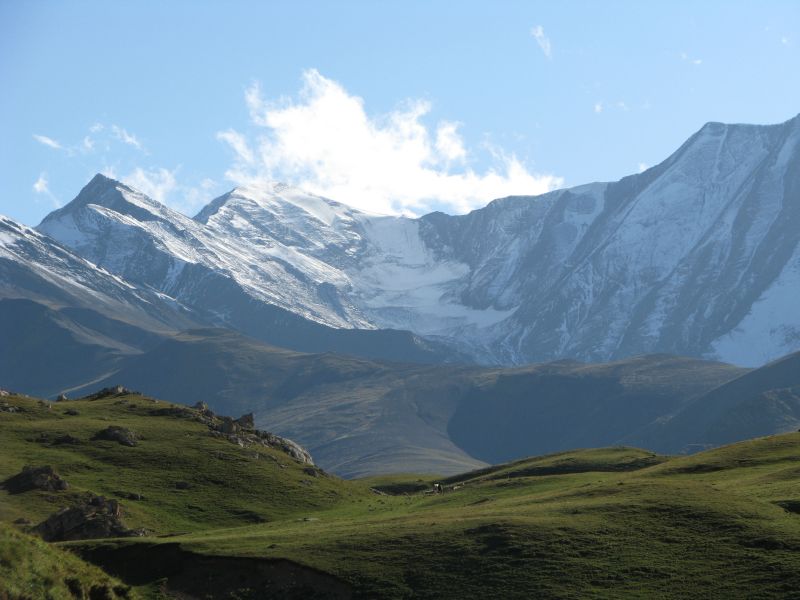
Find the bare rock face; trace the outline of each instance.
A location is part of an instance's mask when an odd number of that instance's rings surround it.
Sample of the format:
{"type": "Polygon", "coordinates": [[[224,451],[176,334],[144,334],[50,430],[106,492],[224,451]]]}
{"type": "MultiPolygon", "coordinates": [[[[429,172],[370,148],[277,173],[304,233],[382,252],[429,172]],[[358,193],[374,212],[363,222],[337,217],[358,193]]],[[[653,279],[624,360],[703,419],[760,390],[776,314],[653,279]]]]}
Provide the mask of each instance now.
{"type": "Polygon", "coordinates": [[[110,426],[98,432],[95,435],[92,439],[95,440],[104,440],[115,441],[122,445],[133,447],[138,444],[138,437],[136,433],[131,430],[118,426],[110,426]]]}
{"type": "Polygon", "coordinates": [[[256,431],[256,435],[270,446],[278,448],[290,455],[294,459],[304,464],[310,465],[314,465],[313,459],[310,453],[304,448],[295,442],[287,438],[276,435],[268,432],[260,431],[256,431]]]}
{"type": "Polygon", "coordinates": [[[50,465],[38,466],[40,467],[29,466],[25,466],[21,472],[6,480],[3,485],[11,494],[21,493],[32,490],[53,491],[62,491],[68,489],[68,483],[60,477],[50,465]]]}
{"type": "Polygon", "coordinates": [[[91,400],[96,400],[113,397],[138,393],[122,386],[123,385],[117,385],[115,386],[107,387],[87,396],[86,399],[91,400]]]}
{"type": "Polygon", "coordinates": [[[255,428],[254,416],[252,412],[243,415],[235,421],[242,429],[247,430],[254,430],[255,428]]]}
{"type": "Polygon", "coordinates": [[[114,537],[126,537],[142,535],[142,531],[128,530],[121,521],[122,512],[118,501],[98,496],[92,496],[86,501],[77,506],[65,508],[53,514],[37,526],[36,530],[44,540],[49,542],[114,537]]]}
{"type": "Polygon", "coordinates": [[[213,417],[205,421],[213,435],[225,438],[243,448],[257,445],[279,449],[297,461],[307,465],[314,465],[313,459],[308,451],[293,441],[266,431],[255,429],[254,414],[248,413],[237,419],[225,416],[213,417]]]}

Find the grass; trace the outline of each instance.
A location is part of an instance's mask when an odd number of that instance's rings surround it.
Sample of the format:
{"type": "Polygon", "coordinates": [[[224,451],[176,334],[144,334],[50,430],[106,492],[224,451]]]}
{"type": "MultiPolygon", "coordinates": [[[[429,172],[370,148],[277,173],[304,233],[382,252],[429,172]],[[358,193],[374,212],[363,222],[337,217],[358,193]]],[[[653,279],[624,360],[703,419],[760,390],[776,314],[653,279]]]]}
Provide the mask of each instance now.
{"type": "MultiPolygon", "coordinates": [[[[786,598],[800,588],[800,433],[756,439],[686,457],[668,457],[625,447],[570,451],[501,465],[444,480],[431,475],[396,475],[349,481],[326,476],[309,477],[300,465],[275,451],[243,449],[209,435],[205,426],[186,418],[149,415],[152,408],[170,405],[130,396],[126,405],[113,400],[56,404],[49,410],[28,399],[11,399],[29,412],[14,414],[0,413],[0,479],[18,471],[23,464],[52,464],[73,487],[66,493],[29,492],[15,496],[0,492],[0,519],[40,518],[85,489],[110,495],[118,488],[143,493],[144,501],[123,501],[129,527],[146,527],[161,537],[67,544],[82,551],[123,549],[144,543],[152,554],[176,545],[193,555],[288,560],[330,573],[351,585],[357,598],[497,597],[510,598],[786,598]],[[143,440],[135,449],[105,442],[53,447],[33,441],[41,432],[66,432],[83,440],[112,423],[139,431],[143,440]],[[434,481],[445,483],[445,494],[425,493],[434,481]],[[170,484],[176,480],[190,481],[191,489],[177,492],[170,484]],[[60,414],[65,407],[78,409],[77,418],[60,414]]],[[[154,582],[139,582],[136,588],[143,597],[158,596],[154,582]]]]}
{"type": "Polygon", "coordinates": [[[133,598],[130,588],[118,580],[109,576],[98,568],[83,561],[71,553],[48,544],[35,537],[21,532],[4,523],[0,523],[0,598],[12,600],[37,600],[41,599],[56,600],[74,600],[78,598],[88,597],[90,593],[99,594],[104,592],[112,598],[133,598]]]}

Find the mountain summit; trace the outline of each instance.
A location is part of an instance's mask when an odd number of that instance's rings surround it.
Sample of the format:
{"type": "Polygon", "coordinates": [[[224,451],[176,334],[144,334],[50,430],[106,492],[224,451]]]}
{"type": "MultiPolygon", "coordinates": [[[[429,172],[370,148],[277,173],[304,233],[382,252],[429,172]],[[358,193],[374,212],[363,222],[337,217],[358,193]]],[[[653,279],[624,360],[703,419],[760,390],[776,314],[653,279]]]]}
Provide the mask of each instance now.
{"type": "Polygon", "coordinates": [[[708,123],[660,165],[613,183],[594,183],[532,197],[505,197],[462,217],[434,213],[417,219],[371,215],[281,184],[238,188],[210,203],[192,220],[121,184],[97,175],[72,203],[48,216],[38,228],[97,264],[130,280],[146,284],[245,332],[254,325],[237,317],[242,305],[274,307],[305,320],[338,329],[404,329],[447,344],[481,362],[515,364],[564,358],[601,361],[654,352],[710,357],[745,365],[760,364],[800,347],[800,314],[795,310],[800,285],[800,116],[782,124],[766,126],[708,123]]]}

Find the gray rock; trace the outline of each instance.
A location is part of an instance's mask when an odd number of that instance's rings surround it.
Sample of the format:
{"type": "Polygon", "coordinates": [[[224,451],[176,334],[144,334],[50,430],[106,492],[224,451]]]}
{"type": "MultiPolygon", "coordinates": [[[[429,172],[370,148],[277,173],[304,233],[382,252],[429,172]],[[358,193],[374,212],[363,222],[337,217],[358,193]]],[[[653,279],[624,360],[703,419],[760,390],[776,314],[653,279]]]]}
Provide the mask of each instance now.
{"type": "Polygon", "coordinates": [[[115,441],[122,445],[133,447],[138,444],[138,435],[131,430],[118,426],[113,425],[96,433],[92,439],[95,440],[102,440],[115,441]]]}
{"type": "Polygon", "coordinates": [[[125,527],[121,520],[122,514],[121,507],[118,501],[97,496],[93,496],[76,506],[65,508],[53,514],[37,526],[36,530],[46,542],[117,537],[125,537],[142,535],[142,531],[132,531],[125,527]]]}
{"type": "Polygon", "coordinates": [[[38,466],[40,467],[29,466],[25,466],[21,472],[14,476],[6,480],[3,484],[6,490],[13,494],[21,493],[32,490],[52,491],[62,491],[68,489],[68,484],[55,471],[51,465],[38,466]]]}

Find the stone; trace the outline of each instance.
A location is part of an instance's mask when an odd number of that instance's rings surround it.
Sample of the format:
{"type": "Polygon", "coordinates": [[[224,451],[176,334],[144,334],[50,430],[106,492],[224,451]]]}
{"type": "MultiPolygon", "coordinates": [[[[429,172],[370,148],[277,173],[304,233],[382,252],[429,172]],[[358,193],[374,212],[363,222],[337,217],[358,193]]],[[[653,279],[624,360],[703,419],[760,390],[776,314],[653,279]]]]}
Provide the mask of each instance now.
{"type": "Polygon", "coordinates": [[[56,399],[57,402],[63,402],[68,400],[68,398],[66,394],[64,393],[62,393],[58,395],[56,399]]]}
{"type": "Polygon", "coordinates": [[[67,490],[69,486],[67,482],[56,473],[52,466],[45,465],[40,467],[29,466],[25,466],[21,472],[6,480],[3,484],[6,490],[13,494],[21,493],[32,490],[52,491],[51,492],[67,490]]]}
{"type": "Polygon", "coordinates": [[[219,426],[219,431],[225,434],[235,434],[239,432],[240,428],[238,422],[229,417],[222,417],[221,422],[219,426]]]}
{"type": "Polygon", "coordinates": [[[254,416],[252,412],[241,416],[235,421],[242,429],[251,430],[255,430],[254,416]]]}
{"type": "Polygon", "coordinates": [[[77,416],[80,414],[79,411],[78,411],[74,409],[68,409],[64,411],[64,414],[70,416],[77,416]]]}
{"type": "Polygon", "coordinates": [[[121,520],[122,510],[118,501],[98,496],[92,496],[78,505],[62,509],[53,514],[35,528],[45,541],[49,542],[114,537],[126,537],[142,535],[142,531],[133,531],[126,528],[121,520]]]}
{"type": "Polygon", "coordinates": [[[113,425],[96,433],[92,439],[95,440],[102,440],[115,441],[122,445],[133,447],[138,444],[138,437],[136,433],[131,430],[118,426],[113,425]]]}
{"type": "Polygon", "coordinates": [[[96,392],[85,397],[89,400],[97,400],[112,397],[123,395],[137,394],[140,392],[133,391],[120,385],[103,388],[97,392],[96,392]]]}

